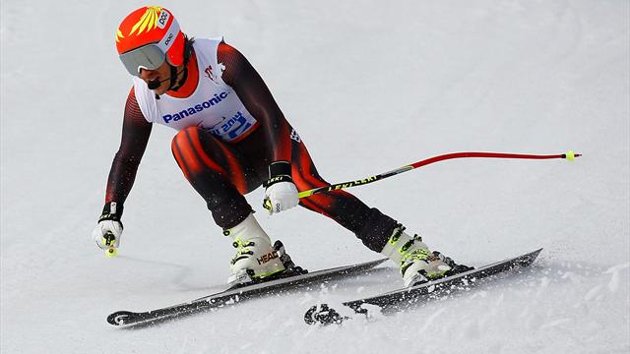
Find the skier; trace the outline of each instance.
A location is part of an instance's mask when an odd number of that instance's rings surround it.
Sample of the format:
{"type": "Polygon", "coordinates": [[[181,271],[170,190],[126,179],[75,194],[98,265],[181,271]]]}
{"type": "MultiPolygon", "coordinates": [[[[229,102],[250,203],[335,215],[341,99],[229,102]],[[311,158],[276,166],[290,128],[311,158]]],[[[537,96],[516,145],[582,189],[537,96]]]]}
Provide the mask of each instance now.
{"type": "Polygon", "coordinates": [[[411,236],[400,223],[376,209],[367,206],[353,195],[341,190],[314,195],[300,200],[297,192],[329,185],[318,173],[301,138],[287,121],[263,80],[245,57],[222,39],[197,39],[186,37],[170,10],[156,6],[148,6],[137,9],[124,18],[116,32],[116,48],[122,62],[134,81],[126,101],[121,144],[112,164],[107,183],[105,205],[92,236],[98,246],[104,249],[119,247],[123,228],[121,221],[124,203],[133,185],[137,169],[148,142],[153,124],[166,125],[178,131],[171,143],[172,153],[185,177],[206,202],[215,222],[232,241],[237,251],[230,264],[231,273],[230,282],[268,279],[286,270],[289,265],[283,247],[273,246],[270,238],[257,221],[244,195],[263,185],[265,189],[263,205],[273,215],[299,205],[330,218],[355,234],[369,249],[383,254],[399,265],[405,286],[444,276],[464,269],[438,252],[431,252],[417,235],[411,236]]]}

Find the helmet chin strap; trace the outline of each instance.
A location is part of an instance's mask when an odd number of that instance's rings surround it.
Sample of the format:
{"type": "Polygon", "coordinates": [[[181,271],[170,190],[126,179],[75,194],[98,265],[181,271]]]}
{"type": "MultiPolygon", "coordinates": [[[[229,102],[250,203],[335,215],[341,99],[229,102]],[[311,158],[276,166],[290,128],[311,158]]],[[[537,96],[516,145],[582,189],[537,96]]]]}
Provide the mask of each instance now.
{"type": "MultiPolygon", "coordinates": [[[[147,85],[150,90],[154,90],[158,88],[164,81],[169,81],[169,86],[167,91],[176,91],[182,87],[185,82],[187,78],[188,72],[187,65],[184,65],[183,71],[177,72],[177,68],[169,64],[170,68],[170,74],[169,78],[162,80],[154,79],[156,80],[149,81],[147,85]],[[181,79],[177,80],[177,77],[183,72],[181,79]]],[[[156,99],[160,99],[159,95],[155,94],[156,99]]]]}
{"type": "Polygon", "coordinates": [[[188,63],[184,63],[184,68],[182,72],[178,73],[176,68],[173,66],[171,66],[171,70],[170,83],[169,90],[176,91],[180,89],[186,81],[188,73],[187,64],[188,63]],[[183,74],[180,80],[177,80],[177,78],[183,71],[183,74]]]}

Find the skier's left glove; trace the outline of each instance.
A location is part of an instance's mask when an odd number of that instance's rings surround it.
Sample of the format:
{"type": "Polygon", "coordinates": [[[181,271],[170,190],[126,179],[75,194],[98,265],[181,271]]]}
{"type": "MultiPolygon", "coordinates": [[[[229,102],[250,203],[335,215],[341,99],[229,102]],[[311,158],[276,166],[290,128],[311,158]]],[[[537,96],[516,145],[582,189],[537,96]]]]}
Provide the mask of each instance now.
{"type": "Polygon", "coordinates": [[[123,231],[123,226],[120,220],[123,208],[115,202],[111,202],[106,204],[95,228],[92,233],[92,238],[100,249],[117,249],[120,243],[120,239],[123,231]]]}
{"type": "Polygon", "coordinates": [[[270,214],[278,213],[297,206],[299,201],[297,189],[291,177],[291,166],[289,162],[285,161],[274,161],[269,166],[269,180],[264,183],[265,191],[265,195],[263,203],[263,207],[268,210],[270,214]]]}

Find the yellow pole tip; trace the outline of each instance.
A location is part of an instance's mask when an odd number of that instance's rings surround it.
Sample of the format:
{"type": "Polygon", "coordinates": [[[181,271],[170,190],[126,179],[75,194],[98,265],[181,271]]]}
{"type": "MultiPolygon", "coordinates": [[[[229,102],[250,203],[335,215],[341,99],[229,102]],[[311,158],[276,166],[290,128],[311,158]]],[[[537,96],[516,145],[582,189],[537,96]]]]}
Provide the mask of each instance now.
{"type": "Polygon", "coordinates": [[[110,258],[116,257],[118,254],[118,252],[116,248],[112,247],[110,249],[109,247],[107,251],[106,252],[106,256],[110,258]]]}
{"type": "Polygon", "coordinates": [[[576,157],[576,155],[574,151],[570,150],[565,154],[567,160],[572,161],[574,161],[576,157]]]}

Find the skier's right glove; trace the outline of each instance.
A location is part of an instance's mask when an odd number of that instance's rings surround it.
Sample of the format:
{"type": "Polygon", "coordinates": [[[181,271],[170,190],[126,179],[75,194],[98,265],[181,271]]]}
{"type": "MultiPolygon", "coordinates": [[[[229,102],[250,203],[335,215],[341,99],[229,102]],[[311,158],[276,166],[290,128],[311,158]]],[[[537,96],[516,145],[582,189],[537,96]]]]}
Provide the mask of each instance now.
{"type": "Polygon", "coordinates": [[[111,202],[106,204],[95,228],[92,233],[92,237],[99,248],[104,249],[119,248],[120,240],[123,230],[123,226],[120,220],[123,210],[122,205],[119,205],[115,202],[111,202]]]}

